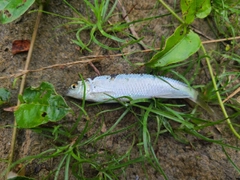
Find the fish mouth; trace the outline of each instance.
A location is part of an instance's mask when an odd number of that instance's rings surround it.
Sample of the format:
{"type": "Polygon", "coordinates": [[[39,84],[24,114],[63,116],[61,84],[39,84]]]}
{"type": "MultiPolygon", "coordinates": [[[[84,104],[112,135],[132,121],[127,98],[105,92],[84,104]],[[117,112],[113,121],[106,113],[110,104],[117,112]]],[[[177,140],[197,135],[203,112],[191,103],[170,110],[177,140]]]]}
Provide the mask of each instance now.
{"type": "Polygon", "coordinates": [[[65,92],[65,96],[71,97],[70,88],[66,91],[65,92]]]}

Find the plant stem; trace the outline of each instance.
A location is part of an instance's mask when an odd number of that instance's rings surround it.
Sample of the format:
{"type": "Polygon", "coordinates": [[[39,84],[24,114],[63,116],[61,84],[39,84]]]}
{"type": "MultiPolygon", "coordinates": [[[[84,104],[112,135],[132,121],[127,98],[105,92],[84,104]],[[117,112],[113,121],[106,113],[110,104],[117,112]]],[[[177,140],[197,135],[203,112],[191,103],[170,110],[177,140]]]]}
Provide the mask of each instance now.
{"type": "MultiPolygon", "coordinates": [[[[34,30],[31,41],[30,47],[28,53],[27,59],[25,65],[24,70],[28,70],[29,64],[31,60],[34,44],[36,39],[37,31],[39,26],[40,20],[42,13],[43,8],[43,4],[40,4],[38,13],[36,21],[34,28],[34,30]]],[[[17,125],[16,120],[14,121],[13,134],[12,132],[11,146],[9,155],[7,171],[6,175],[6,179],[7,179],[7,175],[10,170],[10,167],[12,163],[14,151],[16,139],[17,133],[17,125]]],[[[24,74],[22,77],[22,79],[20,87],[19,94],[22,94],[23,92],[24,87],[26,79],[26,75],[28,74],[24,74]]],[[[21,105],[20,104],[20,101],[18,99],[17,106],[21,105]]]]}
{"type": "Polygon", "coordinates": [[[167,9],[168,9],[169,12],[177,19],[183,24],[185,23],[183,19],[182,19],[169,7],[163,0],[159,0],[160,3],[167,9]]]}
{"type": "MultiPolygon", "coordinates": [[[[203,45],[203,43],[201,43],[201,48],[204,53],[206,56],[206,60],[208,67],[209,71],[212,81],[219,103],[220,106],[229,126],[231,130],[234,134],[236,137],[240,139],[240,136],[236,131],[233,126],[229,117],[227,113],[224,104],[223,106],[223,102],[222,100],[218,89],[216,83],[212,68],[210,63],[210,59],[207,56],[206,50],[205,49],[203,45]]],[[[159,0],[160,3],[176,18],[183,24],[184,24],[184,20],[179,17],[163,0],[159,0]]],[[[223,39],[219,40],[222,41],[222,40],[223,39]]]]}
{"type": "Polygon", "coordinates": [[[225,118],[226,118],[228,124],[231,130],[234,134],[236,137],[240,139],[240,136],[236,131],[233,126],[229,117],[227,113],[224,105],[220,94],[217,86],[216,83],[212,68],[211,63],[210,65],[210,60],[207,55],[206,51],[203,45],[201,43],[201,48],[203,52],[206,57],[206,59],[205,57],[208,67],[209,71],[212,81],[214,88],[216,92],[217,97],[219,102],[219,104],[221,108],[225,118]]]}

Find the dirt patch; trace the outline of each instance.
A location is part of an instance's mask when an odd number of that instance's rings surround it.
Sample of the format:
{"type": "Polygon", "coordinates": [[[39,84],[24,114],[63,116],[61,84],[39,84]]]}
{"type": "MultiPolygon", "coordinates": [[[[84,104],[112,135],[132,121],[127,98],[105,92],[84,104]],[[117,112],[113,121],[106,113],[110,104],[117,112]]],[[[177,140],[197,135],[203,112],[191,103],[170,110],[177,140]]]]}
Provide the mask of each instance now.
{"type": "MultiPolygon", "coordinates": [[[[168,178],[172,180],[177,179],[235,179],[240,178],[238,173],[228,160],[221,146],[196,139],[189,135],[185,135],[192,145],[180,143],[169,134],[164,134],[159,136],[154,146],[154,150],[161,165],[168,178]]],[[[61,18],[43,14],[41,21],[31,63],[29,69],[36,69],[50,65],[59,64],[76,61],[82,56],[90,54],[88,52],[80,53],[76,45],[72,43],[71,39],[75,39],[75,33],[66,33],[70,27],[66,26],[55,29],[59,25],[68,22],[61,18]]],[[[14,56],[11,53],[11,43],[17,39],[31,39],[31,38],[36,17],[36,13],[24,14],[18,21],[0,27],[0,68],[1,76],[9,76],[18,72],[25,67],[26,53],[18,54],[14,56]]],[[[54,68],[38,72],[30,73],[27,76],[26,86],[38,86],[43,80],[52,83],[55,87],[58,93],[64,95],[69,85],[79,80],[79,72],[86,78],[98,75],[91,66],[87,64],[79,64],[68,67],[54,68]]],[[[141,129],[135,128],[108,137],[98,144],[92,147],[87,147],[89,151],[99,151],[99,153],[120,154],[125,154],[135,140],[131,153],[131,158],[137,157],[139,153],[138,138],[141,134],[141,129]]],[[[143,42],[149,46],[159,47],[162,38],[168,37],[179,23],[170,16],[163,17],[135,25],[135,29],[140,37],[144,37],[143,42]]],[[[38,154],[52,147],[53,141],[42,135],[28,130],[19,130],[18,133],[14,160],[19,159],[26,156],[38,154]]],[[[101,74],[115,74],[135,72],[141,73],[147,71],[144,69],[137,69],[130,63],[141,62],[148,60],[151,54],[140,53],[128,56],[127,61],[124,57],[108,58],[94,64],[101,74]]],[[[151,16],[168,13],[163,7],[154,1],[123,1],[123,5],[129,13],[130,20],[136,20],[147,16],[151,16]]],[[[0,108],[0,122],[2,129],[0,132],[0,140],[1,144],[0,151],[1,159],[7,159],[10,147],[12,132],[11,126],[14,120],[13,113],[5,112],[0,108]]],[[[131,165],[125,170],[125,174],[119,173],[118,179],[164,179],[151,165],[146,162],[145,164],[138,163],[131,165]]],[[[55,158],[44,162],[38,162],[34,161],[29,164],[26,169],[26,176],[34,177],[37,179],[48,176],[59,163],[60,158],[55,158]]],[[[239,146],[239,142],[228,132],[229,130],[223,126],[221,133],[214,127],[204,129],[201,133],[208,134],[214,138],[220,138],[227,135],[229,143],[235,146],[239,146]]],[[[21,80],[17,81],[15,88],[11,87],[15,78],[1,80],[1,86],[10,90],[12,95],[10,102],[3,107],[15,106],[17,100],[18,89],[21,80]]],[[[54,13],[63,14],[70,16],[74,16],[73,12],[61,2],[57,1],[51,1],[46,10],[54,13]]],[[[102,123],[102,119],[95,116],[99,111],[99,107],[95,106],[86,109],[95,124],[85,137],[91,137],[102,123]]],[[[104,122],[106,130],[113,125],[123,112],[123,110],[111,112],[104,115],[104,122]]],[[[134,115],[130,113],[118,125],[117,130],[138,122],[134,115]]],[[[194,24],[195,28],[207,35],[214,38],[206,22],[203,22],[194,24]]],[[[234,162],[240,167],[240,152],[232,149],[226,149],[234,162]]],[[[98,46],[92,44],[93,54],[107,55],[121,52],[108,52],[99,48],[98,46]]],[[[78,115],[70,115],[60,122],[69,127],[75,121],[78,115]]],[[[122,52],[130,52],[141,50],[141,46],[136,44],[124,48],[122,52]]],[[[85,12],[82,5],[79,1],[73,0],[69,2],[80,11],[85,12]]],[[[76,113],[80,110],[69,101],[81,104],[80,101],[66,98],[69,105],[73,108],[76,113]]],[[[156,131],[157,123],[152,119],[148,125],[154,135],[156,131]]],[[[112,105],[101,105],[100,110],[119,108],[118,104],[112,105]]],[[[204,84],[210,80],[206,74],[206,72],[202,72],[203,77],[199,77],[199,81],[204,84]]],[[[90,178],[98,173],[89,168],[85,175],[90,178]]],[[[79,134],[83,130],[86,119],[79,124],[78,128],[79,134]]],[[[0,171],[2,172],[6,167],[6,163],[0,161],[0,171]]],[[[115,17],[115,21],[122,20],[121,15],[115,17]]],[[[191,78],[192,71],[185,76],[191,78]]],[[[64,173],[60,171],[60,177],[64,178],[64,173]]],[[[210,45],[208,48],[214,49],[215,45],[210,45]]],[[[37,9],[37,5],[35,5],[30,9],[37,9]]],[[[68,179],[77,179],[73,175],[68,179]]],[[[136,113],[140,113],[140,109],[136,109],[136,113]]],[[[51,174],[49,179],[52,179],[51,174]]]]}

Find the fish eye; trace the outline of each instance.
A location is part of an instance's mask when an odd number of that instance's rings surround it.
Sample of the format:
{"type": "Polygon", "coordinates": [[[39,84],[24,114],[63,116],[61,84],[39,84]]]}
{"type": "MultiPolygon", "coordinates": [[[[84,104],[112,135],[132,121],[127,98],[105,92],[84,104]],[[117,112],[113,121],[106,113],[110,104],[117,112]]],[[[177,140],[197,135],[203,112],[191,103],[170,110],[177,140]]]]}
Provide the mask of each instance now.
{"type": "Polygon", "coordinates": [[[77,85],[76,84],[72,84],[71,87],[71,89],[75,89],[77,85]]]}

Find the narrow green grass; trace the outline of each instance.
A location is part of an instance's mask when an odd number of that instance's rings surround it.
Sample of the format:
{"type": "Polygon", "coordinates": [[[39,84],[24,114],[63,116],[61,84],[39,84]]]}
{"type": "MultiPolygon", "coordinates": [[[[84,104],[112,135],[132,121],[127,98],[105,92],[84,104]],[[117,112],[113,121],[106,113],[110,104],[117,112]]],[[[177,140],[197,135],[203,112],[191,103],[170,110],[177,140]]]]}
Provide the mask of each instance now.
{"type": "MultiPolygon", "coordinates": [[[[234,84],[239,78],[239,67],[240,57],[236,52],[234,48],[237,44],[232,43],[231,49],[227,51],[223,48],[219,48],[218,52],[212,52],[210,57],[202,45],[204,56],[194,57],[189,58],[189,60],[155,69],[148,70],[152,72],[157,72],[161,70],[162,74],[170,74],[174,77],[190,85],[196,80],[202,70],[201,62],[206,56],[210,72],[213,67],[210,61],[214,62],[214,73],[211,72],[214,83],[196,85],[195,87],[201,89],[205,101],[215,106],[221,106],[223,112],[227,108],[231,109],[233,113],[229,115],[224,113],[225,117],[212,120],[200,118],[200,112],[205,111],[196,106],[189,110],[182,112],[178,109],[187,106],[183,104],[173,104],[159,99],[145,100],[146,99],[133,100],[127,103],[119,102],[120,106],[110,109],[101,109],[101,103],[86,104],[84,96],[81,106],[75,103],[72,104],[77,108],[79,114],[71,128],[60,125],[48,128],[38,127],[33,129],[35,132],[40,133],[53,140],[54,144],[53,148],[47,150],[37,155],[29,156],[15,162],[12,167],[19,163],[28,164],[35,159],[41,162],[47,161],[51,159],[60,159],[58,166],[49,175],[43,178],[47,179],[50,175],[57,179],[64,173],[64,179],[68,179],[71,174],[78,179],[117,179],[126,175],[127,170],[130,165],[141,165],[146,177],[148,177],[148,172],[145,165],[149,165],[167,180],[168,178],[163,169],[161,163],[154,150],[161,135],[167,133],[174,137],[178,141],[185,143],[189,143],[186,137],[189,134],[199,139],[221,146],[228,159],[235,169],[239,172],[239,168],[227,153],[226,149],[229,148],[239,151],[239,147],[227,144],[224,138],[220,139],[212,139],[206,136],[202,135],[199,131],[205,128],[226,123],[230,124],[232,132],[237,136],[239,135],[240,126],[236,120],[239,118],[240,107],[236,97],[231,98],[227,103],[223,104],[222,101],[225,98],[239,87],[239,83],[234,84]],[[100,151],[99,145],[105,144],[107,138],[120,135],[122,133],[126,133],[132,139],[131,143],[125,152],[120,153],[116,153],[116,149],[100,151]],[[106,131],[102,133],[102,128],[108,114],[117,111],[119,115],[108,127],[106,131]],[[130,114],[137,120],[123,127],[119,124],[126,121],[126,116],[130,114]],[[95,108],[99,110],[97,114],[93,117],[89,115],[88,108],[95,108]],[[152,133],[153,129],[149,128],[149,121],[154,121],[156,128],[154,133],[152,133]],[[185,78],[190,70],[194,71],[190,79],[185,78]],[[176,69],[186,67],[180,75],[176,69]],[[222,63],[218,61],[215,57],[220,57],[224,59],[222,63]],[[79,134],[78,127],[82,126],[82,130],[79,134]],[[85,135],[91,132],[90,137],[85,135]],[[101,124],[97,129],[96,124],[101,124]],[[172,126],[172,122],[178,125],[172,126]],[[87,173],[92,171],[91,176],[87,173]],[[94,128],[95,132],[91,133],[94,128]],[[101,122],[97,122],[100,118],[101,122]]],[[[134,39],[127,41],[118,37],[116,33],[128,27],[130,23],[119,23],[111,25],[106,23],[113,14],[117,1],[111,4],[109,0],[99,1],[95,0],[93,4],[86,0],[84,0],[86,7],[93,18],[86,17],[80,13],[70,4],[65,0],[64,1],[78,16],[78,18],[66,17],[58,15],[57,16],[70,20],[69,24],[79,25],[74,42],[82,48],[91,52],[90,45],[94,43],[103,48],[110,50],[118,50],[128,45],[140,41],[134,39]],[[101,42],[98,37],[105,38],[115,42],[120,46],[112,47],[101,42]],[[81,34],[84,31],[88,32],[90,38],[86,41],[82,39],[81,34]]],[[[212,14],[217,28],[214,33],[221,37],[229,37],[236,36],[239,32],[237,31],[238,25],[237,21],[239,12],[235,3],[227,4],[220,0],[214,1],[212,14]],[[227,29],[224,27],[228,23],[227,29]],[[229,15],[231,14],[231,21],[229,15]]],[[[164,4],[177,20],[183,21],[168,5],[164,4]]],[[[146,18],[137,22],[149,21],[155,18],[146,18]]]]}
{"type": "Polygon", "coordinates": [[[104,49],[111,50],[120,50],[124,47],[138,42],[142,39],[136,39],[132,38],[129,34],[124,31],[131,23],[137,23],[135,22],[127,23],[123,22],[119,22],[114,24],[108,24],[109,19],[114,16],[114,12],[117,4],[117,0],[114,1],[113,4],[108,0],[99,1],[95,0],[93,3],[87,0],[84,0],[85,10],[89,13],[85,14],[82,14],[76,9],[67,1],[63,0],[66,5],[78,16],[76,17],[69,17],[45,11],[44,12],[51,15],[60,17],[68,20],[69,22],[59,25],[59,27],[66,26],[72,26],[76,30],[71,30],[71,32],[76,31],[76,39],[71,40],[77,45],[80,46],[81,50],[86,50],[92,52],[91,48],[89,46],[93,43],[104,49]],[[103,37],[110,40],[111,40],[117,44],[115,47],[102,43],[100,39],[103,37]],[[89,32],[89,38],[85,38],[80,34],[85,34],[82,32],[89,32]],[[119,38],[117,34],[118,32],[124,33],[124,38],[119,38]],[[125,39],[128,38],[128,40],[125,39]]]}

